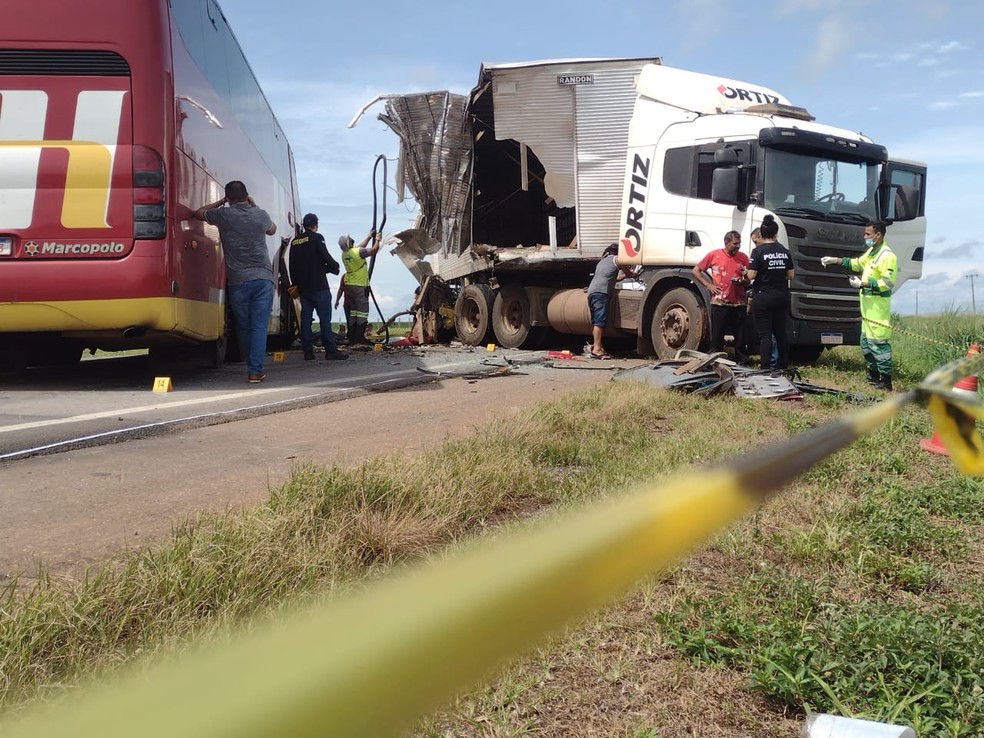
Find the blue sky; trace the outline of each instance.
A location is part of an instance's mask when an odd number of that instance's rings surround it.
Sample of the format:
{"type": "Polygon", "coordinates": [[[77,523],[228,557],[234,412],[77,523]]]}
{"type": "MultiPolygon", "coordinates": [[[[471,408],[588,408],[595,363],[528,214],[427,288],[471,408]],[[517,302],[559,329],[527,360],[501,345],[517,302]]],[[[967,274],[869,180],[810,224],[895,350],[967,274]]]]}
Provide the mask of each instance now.
{"type": "MultiPolygon", "coordinates": [[[[972,282],[980,312],[984,312],[984,278],[969,280],[967,273],[984,273],[984,231],[977,217],[984,206],[984,55],[979,31],[984,27],[984,4],[976,0],[664,0],[660,2],[517,2],[345,3],[304,0],[220,0],[224,11],[294,149],[303,211],[316,211],[329,244],[342,232],[361,238],[372,224],[372,167],[378,153],[395,159],[398,140],[375,116],[383,107],[374,107],[353,130],[346,126],[360,107],[378,94],[448,89],[465,94],[476,84],[480,63],[580,57],[661,57],[666,65],[733,78],[775,89],[825,123],[863,132],[897,156],[924,161],[929,167],[927,205],[929,229],[923,278],[905,285],[892,301],[897,312],[926,314],[950,306],[970,310],[972,282]]],[[[409,306],[415,283],[396,258],[381,250],[374,273],[374,286],[386,317],[409,306]]],[[[390,191],[386,235],[411,225],[414,218],[413,202],[397,205],[390,191]]]]}

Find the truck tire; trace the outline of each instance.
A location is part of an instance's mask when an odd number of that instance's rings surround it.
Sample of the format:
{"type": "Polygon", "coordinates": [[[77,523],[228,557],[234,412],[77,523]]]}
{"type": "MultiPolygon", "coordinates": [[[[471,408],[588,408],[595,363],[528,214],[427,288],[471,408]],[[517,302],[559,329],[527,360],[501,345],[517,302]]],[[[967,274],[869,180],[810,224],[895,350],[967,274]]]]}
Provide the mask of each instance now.
{"type": "Polygon", "coordinates": [[[529,298],[524,288],[515,284],[507,284],[500,289],[493,302],[492,317],[492,326],[496,341],[501,346],[508,349],[521,348],[531,349],[541,346],[548,332],[545,327],[531,325],[531,319],[529,298]]]}
{"type": "Polygon", "coordinates": [[[707,321],[706,311],[699,297],[690,289],[678,287],[669,291],[660,299],[654,312],[651,324],[651,338],[654,349],[659,359],[672,359],[680,349],[699,349],[705,338],[707,321]]]}
{"type": "Polygon", "coordinates": [[[455,325],[458,337],[465,345],[476,346],[484,345],[492,341],[493,336],[491,316],[492,312],[493,298],[492,290],[486,284],[471,284],[462,288],[456,300],[454,309],[455,325]]]}
{"type": "Polygon", "coordinates": [[[824,349],[824,345],[796,345],[790,347],[790,360],[798,364],[807,364],[812,363],[818,360],[824,349]]]}

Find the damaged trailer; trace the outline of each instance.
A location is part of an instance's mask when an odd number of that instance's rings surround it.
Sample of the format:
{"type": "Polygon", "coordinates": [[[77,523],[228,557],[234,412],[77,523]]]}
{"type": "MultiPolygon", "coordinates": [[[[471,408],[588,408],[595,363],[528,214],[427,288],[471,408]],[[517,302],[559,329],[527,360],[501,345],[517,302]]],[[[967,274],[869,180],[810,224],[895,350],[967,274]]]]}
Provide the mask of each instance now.
{"type": "Polygon", "coordinates": [[[899,283],[920,276],[925,230],[925,166],[889,161],[886,150],[859,134],[814,123],[812,117],[775,91],[724,78],[665,67],[655,58],[558,60],[481,66],[478,83],[469,96],[446,92],[380,96],[361,109],[352,126],[375,101],[386,101],[379,118],[401,139],[395,187],[402,202],[408,190],[421,208],[414,227],[398,234],[396,253],[422,286],[421,311],[453,307],[455,332],[466,345],[498,344],[507,348],[537,348],[552,330],[565,334],[590,335],[590,316],[584,288],[607,245],[619,243],[618,263],[637,266],[638,279],[618,283],[605,335],[635,338],[639,354],[670,358],[679,350],[707,346],[709,294],[692,279],[691,269],[704,255],[721,246],[726,231],[739,230],[745,242],[767,213],[780,222],[780,238],[792,251],[797,275],[792,285],[791,343],[797,360],[817,357],[825,345],[859,343],[860,325],[857,290],[819,266],[820,252],[855,256],[863,252],[863,224],[876,216],[894,224],[888,236],[900,260],[899,283]]]}

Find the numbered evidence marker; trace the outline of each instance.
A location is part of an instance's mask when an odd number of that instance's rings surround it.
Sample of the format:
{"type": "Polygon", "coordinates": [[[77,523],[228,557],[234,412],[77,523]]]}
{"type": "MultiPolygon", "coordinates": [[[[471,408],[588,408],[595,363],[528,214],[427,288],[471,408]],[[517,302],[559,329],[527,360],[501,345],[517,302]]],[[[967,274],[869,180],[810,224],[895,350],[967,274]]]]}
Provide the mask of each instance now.
{"type": "Polygon", "coordinates": [[[273,353],[272,358],[275,363],[283,363],[285,360],[285,352],[279,351],[273,353]]]}
{"type": "Polygon", "coordinates": [[[172,382],[170,377],[156,377],[154,383],[153,392],[169,392],[173,390],[172,382]]]}
{"type": "Polygon", "coordinates": [[[496,349],[496,344],[494,343],[489,343],[487,346],[486,350],[489,352],[494,352],[496,349]]]}

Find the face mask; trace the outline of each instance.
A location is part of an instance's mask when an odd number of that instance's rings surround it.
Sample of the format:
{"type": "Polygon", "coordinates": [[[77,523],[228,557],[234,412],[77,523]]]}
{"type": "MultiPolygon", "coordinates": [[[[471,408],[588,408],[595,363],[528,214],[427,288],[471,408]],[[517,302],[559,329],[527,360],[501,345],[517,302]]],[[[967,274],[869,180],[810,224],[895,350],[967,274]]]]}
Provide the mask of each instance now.
{"type": "Polygon", "coordinates": [[[864,241],[866,247],[870,248],[874,246],[875,242],[874,243],[874,239],[866,238],[864,241]]]}

